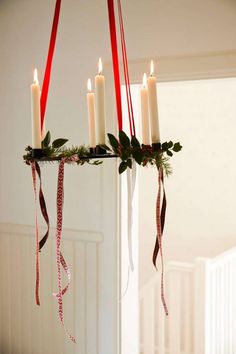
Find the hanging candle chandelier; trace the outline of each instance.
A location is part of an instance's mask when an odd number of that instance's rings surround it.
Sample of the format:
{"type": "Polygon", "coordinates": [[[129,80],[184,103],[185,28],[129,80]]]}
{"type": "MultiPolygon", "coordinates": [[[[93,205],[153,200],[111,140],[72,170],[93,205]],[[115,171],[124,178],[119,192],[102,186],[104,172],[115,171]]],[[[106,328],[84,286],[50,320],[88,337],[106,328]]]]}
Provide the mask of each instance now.
{"type": "Polygon", "coordinates": [[[75,338],[68,332],[64,324],[63,307],[63,297],[69,287],[71,277],[69,268],[61,251],[62,220],[63,210],[63,198],[64,164],[69,163],[81,166],[85,164],[100,165],[104,158],[116,158],[120,160],[118,170],[120,174],[126,171],[127,175],[128,207],[128,235],[129,261],[131,270],[134,270],[132,254],[132,206],[136,177],[136,165],[145,166],[149,165],[156,166],[158,178],[158,190],[156,206],[156,239],[153,252],[153,263],[156,268],[157,257],[160,252],[161,262],[161,296],[165,313],[168,314],[164,293],[164,278],[162,240],[165,220],[166,206],[166,196],[164,186],[164,176],[171,174],[169,159],[174,153],[180,151],[182,147],[179,142],[175,143],[169,141],[161,143],[158,116],[158,111],[156,85],[157,80],[154,74],[154,61],[150,65],[150,75],[143,74],[143,82],[140,92],[142,128],[142,143],[137,139],[131,92],[124,28],[121,4],[121,0],[107,0],[115,92],[118,132],[117,136],[106,132],[105,123],[105,78],[103,74],[101,57],[98,64],[98,73],[95,78],[95,92],[93,92],[91,79],[88,79],[87,88],[87,101],[89,132],[89,148],[83,145],[69,148],[66,144],[69,139],[59,138],[52,141],[50,132],[45,133],[45,116],[52,64],[57,34],[61,5],[61,0],[56,0],[55,10],[43,83],[41,91],[36,68],[34,72],[34,80],[31,86],[32,144],[26,148],[26,153],[23,157],[26,163],[31,166],[35,203],[36,267],[36,279],[35,294],[36,304],[40,305],[39,289],[40,285],[40,275],[39,271],[40,253],[48,238],[50,226],[45,200],[42,188],[42,182],[40,162],[59,162],[57,192],[57,209],[56,248],[58,292],[54,295],[58,303],[58,311],[60,320],[69,338],[75,343],[75,338]],[[119,29],[121,46],[121,54],[129,123],[129,135],[123,131],[123,120],[121,96],[121,85],[117,38],[117,25],[119,29]],[[47,231],[41,239],[39,237],[37,207],[37,176],[39,180],[39,203],[42,214],[47,226],[47,231]],[[66,273],[68,281],[66,287],[62,287],[62,269],[66,273]],[[115,15],[115,3],[117,7],[118,19],[118,26],[115,15]]]}

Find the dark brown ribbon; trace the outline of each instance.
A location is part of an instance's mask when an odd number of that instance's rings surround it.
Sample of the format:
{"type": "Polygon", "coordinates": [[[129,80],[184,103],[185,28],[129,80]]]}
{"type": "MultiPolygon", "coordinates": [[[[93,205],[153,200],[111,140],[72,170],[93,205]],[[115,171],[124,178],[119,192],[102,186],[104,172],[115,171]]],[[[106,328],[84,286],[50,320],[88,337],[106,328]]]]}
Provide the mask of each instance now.
{"type": "Polygon", "coordinates": [[[156,268],[156,263],[158,252],[160,252],[161,260],[161,298],[164,310],[166,315],[168,315],[168,310],[167,305],[165,300],[164,281],[164,262],[163,255],[162,242],[162,238],[164,227],[165,220],[166,204],[166,197],[164,187],[164,183],[163,170],[159,167],[158,174],[158,190],[156,206],[156,219],[157,233],[155,246],[153,254],[153,263],[156,268]],[[161,189],[163,190],[162,207],[161,206],[161,189]]]}
{"type": "MultiPolygon", "coordinates": [[[[164,185],[164,179],[163,172],[164,171],[160,170],[157,172],[161,174],[161,180],[163,191],[163,195],[161,213],[161,237],[162,237],[164,229],[166,212],[167,201],[166,196],[164,185]]],[[[156,262],[160,247],[158,239],[158,235],[156,235],[156,240],[154,250],[153,252],[153,256],[152,260],[155,267],[156,267],[156,262]]]]}
{"type": "Polygon", "coordinates": [[[42,183],[40,166],[39,165],[37,161],[31,163],[32,173],[33,183],[35,198],[35,224],[36,232],[35,230],[36,236],[36,279],[35,292],[36,304],[40,306],[40,298],[39,294],[40,282],[40,275],[39,262],[40,260],[39,253],[45,244],[48,238],[49,232],[49,227],[50,227],[48,214],[47,211],[46,204],[42,188],[42,183]],[[38,228],[37,207],[37,196],[36,179],[36,175],[35,171],[36,171],[39,178],[40,183],[39,190],[39,201],[41,210],[43,217],[46,222],[47,226],[47,230],[46,233],[40,241],[38,239],[38,228]]]}
{"type": "Polygon", "coordinates": [[[40,183],[39,190],[39,200],[40,204],[41,212],[45,221],[47,225],[47,230],[45,234],[41,240],[39,242],[39,251],[42,249],[48,239],[50,226],[49,219],[47,211],[46,204],[42,188],[42,184],[41,171],[40,167],[38,163],[39,162],[35,162],[36,171],[38,175],[40,183]]]}

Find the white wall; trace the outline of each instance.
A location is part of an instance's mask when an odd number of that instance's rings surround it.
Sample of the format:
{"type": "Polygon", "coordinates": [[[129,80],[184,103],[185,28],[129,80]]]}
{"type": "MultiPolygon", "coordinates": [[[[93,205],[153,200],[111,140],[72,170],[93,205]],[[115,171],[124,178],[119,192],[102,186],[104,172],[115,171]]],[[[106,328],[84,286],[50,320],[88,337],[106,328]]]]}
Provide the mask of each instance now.
{"type": "MultiPolygon", "coordinates": [[[[0,224],[0,242],[1,250],[0,273],[1,285],[0,308],[0,352],[6,354],[15,353],[34,354],[50,354],[54,353],[61,354],[81,354],[98,353],[98,319],[99,287],[98,278],[99,270],[97,266],[99,262],[99,243],[101,239],[101,235],[97,233],[81,233],[64,230],[63,253],[72,274],[72,280],[68,291],[63,300],[65,326],[76,339],[76,344],[72,343],[66,336],[59,319],[57,301],[51,294],[57,292],[57,276],[55,246],[55,239],[51,236],[40,257],[41,261],[40,292],[40,308],[35,303],[35,258],[33,250],[35,245],[34,232],[34,227],[25,227],[20,225],[0,224]]],[[[64,272],[62,273],[63,282],[67,282],[64,272]]]]}

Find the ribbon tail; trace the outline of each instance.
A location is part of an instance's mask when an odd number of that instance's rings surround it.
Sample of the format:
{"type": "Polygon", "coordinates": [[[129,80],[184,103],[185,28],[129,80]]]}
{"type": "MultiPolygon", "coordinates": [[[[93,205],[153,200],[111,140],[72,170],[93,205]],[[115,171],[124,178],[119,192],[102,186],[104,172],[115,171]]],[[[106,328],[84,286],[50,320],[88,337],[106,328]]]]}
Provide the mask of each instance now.
{"type": "Polygon", "coordinates": [[[62,229],[63,209],[64,189],[63,185],[64,181],[64,167],[65,161],[64,159],[60,161],[58,173],[57,198],[57,220],[56,243],[56,251],[57,265],[58,287],[57,302],[58,300],[58,308],[59,318],[61,322],[65,332],[71,341],[75,343],[75,338],[70,334],[66,328],[64,323],[63,306],[63,299],[62,301],[63,293],[62,287],[61,270],[61,262],[64,268],[65,266],[64,259],[61,253],[61,237],[62,229]]]}
{"type": "Polygon", "coordinates": [[[163,196],[161,212],[161,231],[163,235],[163,233],[165,224],[165,220],[166,212],[167,202],[165,190],[164,183],[164,177],[162,169],[161,171],[161,180],[162,184],[163,196]]]}
{"type": "MultiPolygon", "coordinates": [[[[162,184],[162,188],[163,194],[161,210],[160,218],[161,228],[161,238],[164,230],[166,213],[167,202],[165,190],[164,185],[164,180],[163,171],[161,170],[159,171],[161,180],[160,184],[162,184]]],[[[157,235],[156,240],[153,253],[153,263],[156,268],[156,262],[159,251],[160,246],[159,248],[158,236],[157,235]]],[[[160,188],[161,188],[161,186],[157,187],[160,188]]],[[[157,217],[156,218],[157,220],[157,217]]]]}
{"type": "Polygon", "coordinates": [[[38,224],[37,205],[37,194],[36,175],[36,167],[35,162],[31,162],[31,166],[33,185],[34,192],[35,206],[35,232],[36,252],[36,258],[35,262],[36,270],[36,274],[35,293],[35,297],[36,303],[39,307],[40,305],[40,298],[39,294],[40,282],[40,278],[39,259],[39,237],[38,224]]]}
{"type": "Polygon", "coordinates": [[[47,225],[47,230],[45,234],[41,240],[39,242],[39,251],[41,251],[47,240],[49,235],[49,227],[50,229],[49,217],[47,211],[46,203],[45,198],[43,193],[42,184],[41,171],[38,162],[35,162],[36,171],[38,175],[40,183],[39,194],[39,200],[40,204],[41,212],[45,221],[47,225]]]}
{"type": "Polygon", "coordinates": [[[157,234],[156,241],[153,254],[153,263],[156,268],[156,261],[158,253],[160,250],[161,262],[161,298],[164,310],[166,315],[168,315],[168,310],[167,305],[165,300],[164,287],[164,262],[163,258],[162,241],[162,233],[164,226],[165,215],[166,205],[166,198],[164,193],[163,192],[164,200],[163,198],[164,203],[162,203],[162,210],[161,207],[161,190],[163,179],[163,173],[162,169],[159,169],[158,174],[158,191],[156,205],[156,218],[157,234]],[[164,204],[164,209],[163,207],[164,204]],[[163,222],[162,220],[163,217],[163,222]]]}
{"type": "MultiPolygon", "coordinates": [[[[71,279],[71,273],[69,268],[65,260],[63,255],[62,254],[61,252],[60,257],[60,261],[61,265],[63,268],[67,276],[68,281],[66,286],[62,289],[62,296],[64,296],[64,295],[67,291],[70,285],[71,279]]],[[[59,296],[58,293],[53,293],[53,296],[57,297],[59,296]]]]}
{"type": "Polygon", "coordinates": [[[133,223],[133,203],[134,193],[136,181],[136,164],[134,163],[131,171],[128,167],[127,172],[127,185],[128,205],[128,244],[129,262],[131,271],[135,270],[134,269],[133,254],[132,243],[133,223]]]}

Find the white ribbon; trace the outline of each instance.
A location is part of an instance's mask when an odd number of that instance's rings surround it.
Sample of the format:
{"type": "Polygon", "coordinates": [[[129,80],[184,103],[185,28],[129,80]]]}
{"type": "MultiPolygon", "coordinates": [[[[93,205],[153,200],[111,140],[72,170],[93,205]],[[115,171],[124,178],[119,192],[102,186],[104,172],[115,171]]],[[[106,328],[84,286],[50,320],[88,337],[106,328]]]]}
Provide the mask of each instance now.
{"type": "Polygon", "coordinates": [[[137,173],[136,167],[136,163],[132,163],[132,169],[127,168],[127,183],[128,211],[128,224],[127,231],[128,245],[129,263],[131,271],[135,270],[134,269],[133,256],[132,243],[133,223],[133,204],[134,194],[136,182],[136,171],[137,173]]]}

